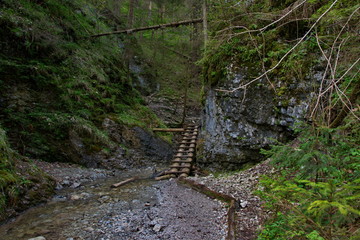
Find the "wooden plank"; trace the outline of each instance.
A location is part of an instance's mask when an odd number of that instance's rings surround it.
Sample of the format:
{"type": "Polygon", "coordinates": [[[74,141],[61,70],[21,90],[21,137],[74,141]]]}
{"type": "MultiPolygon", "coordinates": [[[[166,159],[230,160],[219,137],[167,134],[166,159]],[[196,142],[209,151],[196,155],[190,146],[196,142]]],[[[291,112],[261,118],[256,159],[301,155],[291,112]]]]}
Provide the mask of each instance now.
{"type": "Polygon", "coordinates": [[[153,128],[153,130],[152,128],[153,132],[183,132],[186,130],[183,128],[153,128]]]}
{"type": "Polygon", "coordinates": [[[226,238],[226,240],[235,240],[236,238],[236,229],[235,212],[236,208],[235,204],[235,200],[231,200],[227,215],[228,219],[228,232],[226,238]]]}
{"type": "Polygon", "coordinates": [[[184,137],[181,139],[186,140],[191,140],[196,139],[196,136],[192,136],[192,137],[187,138],[189,137],[184,137]]]}
{"type": "Polygon", "coordinates": [[[195,148],[191,147],[186,147],[184,148],[179,148],[177,151],[177,153],[190,152],[194,152],[195,150],[195,148]]]}
{"type": "Polygon", "coordinates": [[[181,141],[178,143],[183,144],[187,144],[196,143],[196,140],[192,140],[190,141],[181,141]]]}
{"type": "Polygon", "coordinates": [[[169,167],[174,168],[181,169],[184,168],[189,168],[189,170],[191,166],[173,166],[173,165],[169,167]]]}
{"type": "Polygon", "coordinates": [[[194,161],[190,160],[174,160],[171,162],[182,163],[191,163],[194,161]]]}
{"type": "Polygon", "coordinates": [[[192,150],[194,151],[177,151],[176,154],[177,158],[179,156],[182,156],[182,154],[189,153],[193,153],[196,151],[192,150]]]}
{"type": "Polygon", "coordinates": [[[183,178],[189,177],[188,176],[188,174],[187,173],[183,173],[179,176],[183,178]]]}
{"type": "Polygon", "coordinates": [[[166,171],[165,174],[177,174],[188,173],[189,174],[190,173],[190,169],[185,169],[187,170],[173,171],[166,171]]]}
{"type": "Polygon", "coordinates": [[[182,134],[183,137],[190,137],[197,136],[197,133],[191,133],[187,134],[182,134]]]}
{"type": "Polygon", "coordinates": [[[155,180],[160,181],[158,180],[163,180],[171,178],[175,178],[177,176],[173,174],[168,174],[166,175],[160,176],[155,178],[155,180]]]}
{"type": "Polygon", "coordinates": [[[180,156],[175,156],[175,160],[177,158],[181,159],[184,158],[191,158],[194,156],[192,155],[182,155],[180,156]]]}
{"type": "Polygon", "coordinates": [[[112,188],[116,188],[124,185],[131,182],[135,181],[137,179],[136,177],[132,177],[132,178],[127,179],[121,182],[113,184],[114,185],[111,185],[112,188]]]}

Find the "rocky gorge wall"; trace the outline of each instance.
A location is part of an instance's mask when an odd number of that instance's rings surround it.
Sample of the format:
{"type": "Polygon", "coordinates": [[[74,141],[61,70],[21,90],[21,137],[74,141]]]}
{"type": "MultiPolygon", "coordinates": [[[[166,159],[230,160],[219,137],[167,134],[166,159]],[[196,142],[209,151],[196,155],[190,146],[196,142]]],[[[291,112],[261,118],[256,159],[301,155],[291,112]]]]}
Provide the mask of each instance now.
{"type": "Polygon", "coordinates": [[[321,79],[321,73],[316,71],[303,79],[296,79],[286,82],[276,79],[272,79],[275,88],[271,87],[267,80],[264,78],[250,85],[246,89],[242,89],[232,92],[227,92],[217,91],[220,89],[230,90],[248,82],[249,76],[253,70],[246,68],[239,68],[233,69],[229,68],[227,72],[226,77],[213,86],[208,89],[202,117],[202,142],[198,156],[198,163],[203,166],[214,170],[219,169],[224,169],[233,170],[237,169],[246,163],[260,161],[263,157],[260,153],[260,148],[266,148],[277,141],[284,142],[292,137],[292,128],[296,122],[305,120],[307,111],[308,110],[315,92],[315,87],[321,79]]]}

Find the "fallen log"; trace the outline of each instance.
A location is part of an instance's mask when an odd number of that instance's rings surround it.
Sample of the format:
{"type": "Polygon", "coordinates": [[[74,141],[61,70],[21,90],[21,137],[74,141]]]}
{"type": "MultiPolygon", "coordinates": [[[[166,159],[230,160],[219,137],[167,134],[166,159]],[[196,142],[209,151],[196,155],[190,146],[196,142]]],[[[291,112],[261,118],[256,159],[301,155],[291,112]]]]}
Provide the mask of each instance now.
{"type": "Polygon", "coordinates": [[[111,185],[112,188],[116,188],[122,186],[126,184],[134,181],[138,179],[137,177],[133,177],[128,179],[127,179],[121,182],[113,184],[114,185],[111,185]]]}
{"type": "Polygon", "coordinates": [[[130,34],[136,32],[148,30],[159,29],[170,27],[176,27],[184,25],[189,25],[203,22],[203,19],[194,19],[192,20],[188,20],[170,23],[157,25],[144,27],[129,29],[121,30],[112,32],[96,34],[91,36],[92,38],[104,36],[115,34],[119,34],[123,33],[130,34]]]}

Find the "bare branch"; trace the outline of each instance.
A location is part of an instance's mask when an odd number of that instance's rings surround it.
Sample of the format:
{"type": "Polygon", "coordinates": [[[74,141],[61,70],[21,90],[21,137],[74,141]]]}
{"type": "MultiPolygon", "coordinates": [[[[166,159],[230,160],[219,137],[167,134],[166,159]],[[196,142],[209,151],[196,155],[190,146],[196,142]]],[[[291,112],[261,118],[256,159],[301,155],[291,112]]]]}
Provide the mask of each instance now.
{"type": "MultiPolygon", "coordinates": [[[[236,34],[233,35],[235,36],[241,35],[247,33],[262,32],[264,31],[271,26],[279,22],[283,19],[285,18],[293,12],[298,8],[307,2],[307,0],[304,0],[295,7],[289,11],[285,14],[280,17],[280,18],[276,20],[262,28],[254,30],[247,30],[247,31],[236,34]]],[[[233,26],[222,30],[216,33],[220,33],[231,29],[247,29],[243,26],[233,26]]]]}
{"type": "Polygon", "coordinates": [[[319,22],[333,7],[338,1],[339,0],[335,0],[331,5],[316,21],[305,34],[287,53],[283,56],[275,66],[268,70],[267,71],[256,78],[245,84],[231,90],[216,89],[218,90],[216,91],[227,92],[233,92],[243,88],[247,86],[260,79],[278,67],[287,56],[303,42],[306,38],[312,31],[314,28],[319,22]]]}

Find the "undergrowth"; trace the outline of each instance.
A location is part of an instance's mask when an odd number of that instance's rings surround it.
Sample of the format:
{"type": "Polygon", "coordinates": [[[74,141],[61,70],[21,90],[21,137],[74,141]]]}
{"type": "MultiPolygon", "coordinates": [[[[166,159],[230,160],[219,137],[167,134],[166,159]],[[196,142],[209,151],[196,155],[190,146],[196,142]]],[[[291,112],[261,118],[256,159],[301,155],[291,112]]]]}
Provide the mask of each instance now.
{"type": "MultiPolygon", "coordinates": [[[[359,225],[360,211],[360,151],[358,147],[360,143],[360,137],[359,132],[355,132],[346,126],[335,129],[305,126],[301,128],[300,136],[292,144],[273,146],[271,150],[263,151],[271,158],[274,165],[279,171],[277,176],[265,177],[260,182],[261,190],[257,192],[265,202],[266,206],[272,213],[272,217],[259,235],[258,240],[273,239],[324,239],[328,240],[337,239],[359,239],[360,235],[359,225]]],[[[355,118],[347,124],[358,124],[355,118]]]]}
{"type": "Polygon", "coordinates": [[[210,10],[209,18],[211,31],[209,41],[202,61],[205,89],[210,87],[227,89],[226,84],[233,73],[245,73],[238,90],[245,89],[268,82],[268,87],[274,90],[275,94],[273,101],[276,107],[280,103],[286,108],[289,99],[295,95],[300,96],[305,93],[291,86],[304,82],[314,93],[307,117],[311,124],[300,126],[297,131],[298,138],[289,144],[279,144],[264,152],[270,157],[279,172],[277,176],[265,177],[261,182],[262,189],[258,193],[266,204],[266,208],[273,213],[267,223],[259,234],[258,240],[284,239],[282,240],[360,239],[359,223],[360,215],[360,197],[359,176],[360,172],[359,103],[359,36],[359,2],[348,0],[315,1],[311,0],[305,1],[294,0],[280,1],[265,0],[245,1],[230,0],[226,1],[209,0],[210,10]],[[315,73],[319,73],[320,78],[316,79],[315,73]],[[253,84],[245,85],[253,80],[253,84]]]}
{"type": "MultiPolygon", "coordinates": [[[[1,110],[3,127],[10,133],[9,138],[11,146],[18,150],[21,154],[50,161],[68,161],[67,155],[60,151],[69,139],[69,132],[74,131],[83,139],[87,146],[97,146],[88,150],[99,150],[107,148],[113,144],[102,127],[102,122],[105,118],[117,115],[113,119],[119,123],[131,126],[135,125],[147,128],[161,125],[160,120],[146,107],[140,93],[132,86],[133,76],[127,69],[122,36],[111,36],[93,39],[89,35],[99,32],[107,32],[112,31],[113,26],[122,26],[121,19],[116,19],[103,15],[107,13],[104,8],[93,6],[89,1],[81,0],[72,1],[60,0],[37,1],[23,0],[4,0],[1,6],[0,23],[1,28],[0,33],[0,72],[3,77],[0,83],[1,88],[0,92],[5,96],[6,107],[1,110]]],[[[130,43],[136,45],[136,41],[130,43]]]]}

